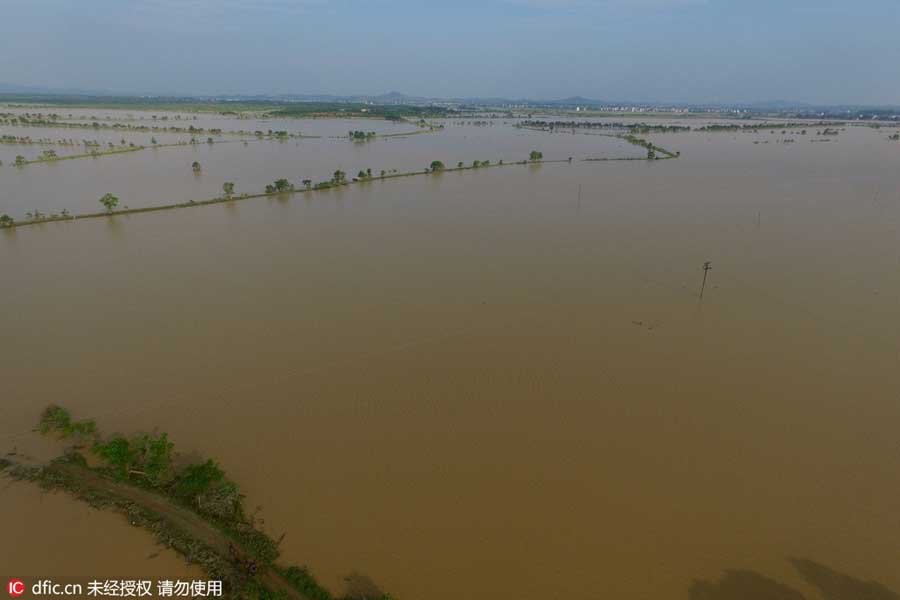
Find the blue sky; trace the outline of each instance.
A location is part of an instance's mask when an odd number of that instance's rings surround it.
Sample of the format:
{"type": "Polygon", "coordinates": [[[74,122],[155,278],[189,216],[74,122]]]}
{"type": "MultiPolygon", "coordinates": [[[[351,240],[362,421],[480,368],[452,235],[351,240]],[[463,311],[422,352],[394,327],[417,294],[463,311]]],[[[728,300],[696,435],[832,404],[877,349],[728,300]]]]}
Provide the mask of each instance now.
{"type": "Polygon", "coordinates": [[[6,26],[0,42],[0,83],[152,93],[302,93],[373,94],[395,90],[417,95],[555,98],[578,95],[611,100],[721,102],[792,100],[819,103],[900,104],[900,0],[459,0],[455,2],[383,0],[0,0],[6,26]]]}

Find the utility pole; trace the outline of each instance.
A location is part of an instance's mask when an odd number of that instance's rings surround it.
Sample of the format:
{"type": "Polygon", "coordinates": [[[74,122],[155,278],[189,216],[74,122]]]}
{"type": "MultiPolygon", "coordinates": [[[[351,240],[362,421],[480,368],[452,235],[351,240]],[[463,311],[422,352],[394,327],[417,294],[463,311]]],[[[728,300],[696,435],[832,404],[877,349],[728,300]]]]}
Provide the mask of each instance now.
{"type": "Polygon", "coordinates": [[[705,286],[707,279],[708,273],[711,269],[711,261],[705,261],[702,268],[703,268],[704,273],[701,288],[700,295],[700,299],[702,299],[704,294],[705,286]]]}

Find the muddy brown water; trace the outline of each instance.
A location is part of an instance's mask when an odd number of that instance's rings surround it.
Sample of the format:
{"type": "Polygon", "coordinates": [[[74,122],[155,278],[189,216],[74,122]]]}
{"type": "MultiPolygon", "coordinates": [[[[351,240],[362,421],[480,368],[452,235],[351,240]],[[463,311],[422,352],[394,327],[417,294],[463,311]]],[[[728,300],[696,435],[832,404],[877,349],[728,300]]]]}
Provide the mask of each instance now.
{"type": "MultiPolygon", "coordinates": [[[[369,168],[377,177],[381,170],[402,172],[423,170],[434,160],[441,160],[448,166],[480,160],[515,162],[527,159],[531,150],[540,147],[547,159],[565,159],[571,156],[642,156],[642,150],[622,140],[596,136],[545,134],[498,125],[494,127],[449,127],[441,132],[379,139],[360,143],[333,138],[274,141],[231,141],[211,146],[205,143],[182,147],[150,148],[137,152],[16,167],[10,164],[17,153],[35,159],[43,148],[36,145],[22,150],[17,146],[7,148],[5,165],[0,170],[0,211],[19,219],[35,209],[48,214],[66,209],[72,214],[103,210],[97,199],[110,192],[120,198],[121,205],[133,208],[208,199],[221,195],[223,182],[234,181],[236,193],[260,194],[267,184],[284,177],[299,187],[305,178],[317,182],[329,179],[335,170],[342,169],[350,178],[369,168]],[[196,160],[203,169],[196,173],[191,167],[196,160]]],[[[45,137],[65,137],[68,130],[34,128],[45,137]]],[[[122,134],[126,140],[139,136],[122,134]]],[[[22,135],[20,127],[13,135],[22,135]]]]}
{"type": "MultiPolygon", "coordinates": [[[[109,431],[165,430],[185,452],[216,458],[240,484],[275,538],[284,531],[283,560],[306,565],[337,593],[352,572],[400,598],[688,598],[694,580],[717,581],[730,568],[760,573],[816,599],[817,592],[786,559],[804,558],[899,591],[900,449],[897,442],[900,272],[900,152],[875,130],[851,128],[829,143],[755,144],[744,134],[674,134],[652,138],[684,154],[672,161],[562,164],[462,172],[377,183],[302,197],[270,198],[202,208],[0,231],[2,393],[0,443],[37,455],[48,450],[29,432],[44,405],[57,401],[109,431]],[[697,294],[705,259],[713,266],[702,303],[697,294]]],[[[17,483],[0,490],[0,508],[22,544],[0,546],[0,562],[36,572],[119,569],[178,571],[175,556],[146,557],[155,551],[150,536],[62,496],[44,496],[17,483]]],[[[494,142],[524,152],[534,141],[527,138],[494,142]]],[[[440,137],[417,136],[415,144],[439,143],[440,137]]]]}

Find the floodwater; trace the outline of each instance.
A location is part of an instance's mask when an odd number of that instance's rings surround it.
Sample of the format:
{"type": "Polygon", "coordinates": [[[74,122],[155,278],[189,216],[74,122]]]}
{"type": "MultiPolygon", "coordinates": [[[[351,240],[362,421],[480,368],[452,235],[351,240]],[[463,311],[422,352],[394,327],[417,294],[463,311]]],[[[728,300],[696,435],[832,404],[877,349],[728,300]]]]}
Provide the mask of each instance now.
{"type": "MultiPolygon", "coordinates": [[[[434,160],[441,160],[448,166],[480,160],[513,162],[527,159],[530,151],[540,147],[546,159],[564,160],[570,157],[642,156],[645,151],[622,140],[608,137],[565,134],[551,135],[499,125],[492,127],[447,126],[444,130],[401,137],[378,138],[367,142],[355,142],[346,138],[347,130],[342,129],[345,139],[292,139],[285,141],[259,141],[225,137],[223,143],[154,148],[128,153],[15,167],[11,165],[16,153],[34,159],[44,147],[35,145],[22,152],[19,146],[6,146],[7,158],[0,170],[0,214],[6,213],[18,219],[36,208],[47,215],[65,209],[74,214],[102,211],[98,199],[107,193],[115,193],[123,205],[133,208],[203,200],[221,196],[223,182],[233,181],[237,195],[262,193],[266,185],[285,177],[299,187],[305,178],[317,182],[330,179],[335,170],[342,169],[351,178],[367,168],[377,177],[382,170],[404,172],[423,170],[434,160]],[[199,173],[191,169],[195,160],[203,167],[199,173]]],[[[71,130],[30,128],[18,128],[9,135],[27,135],[22,130],[33,129],[52,139],[71,136],[71,130]]],[[[115,136],[116,144],[123,138],[129,141],[137,135],[125,133],[115,136]]],[[[190,140],[189,136],[182,137],[162,143],[190,140]]],[[[148,141],[142,138],[136,145],[146,145],[148,141]]]]}
{"type": "MultiPolygon", "coordinates": [[[[166,430],[181,450],[217,459],[241,486],[275,538],[284,532],[283,561],[307,565],[332,591],[343,592],[347,574],[361,573],[398,598],[624,598],[718,599],[791,597],[784,586],[807,598],[826,598],[828,574],[881,583],[884,600],[899,590],[899,423],[900,155],[884,130],[850,127],[831,142],[778,144],[779,134],[684,133],[649,136],[659,145],[683,152],[679,160],[544,164],[406,178],[315,193],[88,221],[46,224],[0,232],[3,398],[0,408],[0,446],[36,453],[43,447],[30,431],[44,405],[59,402],[108,431],[166,430]],[[698,292],[705,260],[713,261],[702,300],[698,292]]],[[[72,532],[53,541],[53,561],[2,544],[0,563],[64,573],[107,565],[114,547],[132,549],[114,558],[133,570],[152,569],[153,541],[116,517],[99,515],[60,495],[35,505],[38,495],[15,483],[0,490],[1,513],[22,515],[17,531],[50,539],[64,516],[72,532]],[[103,530],[104,544],[91,544],[90,518],[103,530]]],[[[449,127],[443,132],[358,146],[333,140],[340,157],[365,152],[357,164],[426,164],[440,147],[495,160],[481,145],[520,156],[533,149],[568,155],[618,141],[594,136],[522,132],[500,127],[449,127]]],[[[275,179],[251,154],[279,149],[267,142],[228,167],[234,181],[275,179]]],[[[230,149],[224,143],[202,160],[205,171],[230,149]]],[[[308,159],[327,176],[332,159],[308,159]]],[[[91,162],[69,161],[66,167],[90,169],[91,162]]],[[[127,174],[128,155],[113,159],[127,174]]]]}

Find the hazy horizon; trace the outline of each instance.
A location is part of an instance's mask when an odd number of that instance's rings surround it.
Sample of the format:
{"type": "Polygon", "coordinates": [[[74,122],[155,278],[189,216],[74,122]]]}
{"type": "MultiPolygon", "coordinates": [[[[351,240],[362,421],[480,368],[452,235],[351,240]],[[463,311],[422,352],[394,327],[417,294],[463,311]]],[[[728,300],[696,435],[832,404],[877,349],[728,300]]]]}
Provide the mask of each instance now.
{"type": "Polygon", "coordinates": [[[426,6],[406,0],[182,0],[93,0],[76,4],[62,0],[34,0],[28,3],[4,3],[9,23],[15,23],[0,46],[9,60],[0,65],[0,82],[18,86],[105,91],[124,94],[223,95],[309,94],[376,95],[396,90],[413,96],[551,99],[581,96],[597,100],[687,103],[747,103],[785,101],[811,104],[900,105],[900,82],[888,75],[900,57],[894,24],[900,21],[900,4],[884,0],[826,5],[808,0],[785,3],[763,0],[750,5],[732,0],[490,0],[478,3],[467,0],[448,6],[426,6]]]}

